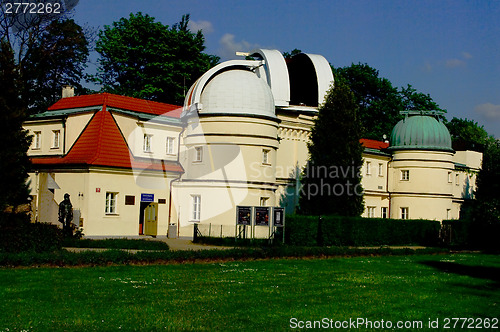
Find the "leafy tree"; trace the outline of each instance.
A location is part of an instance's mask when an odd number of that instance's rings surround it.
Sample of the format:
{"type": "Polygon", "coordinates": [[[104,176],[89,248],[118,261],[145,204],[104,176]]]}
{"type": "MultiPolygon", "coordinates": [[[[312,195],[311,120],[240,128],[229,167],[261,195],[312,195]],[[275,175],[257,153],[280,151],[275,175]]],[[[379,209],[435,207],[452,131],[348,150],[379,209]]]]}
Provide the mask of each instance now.
{"type": "Polygon", "coordinates": [[[283,52],[283,57],[286,58],[291,58],[296,55],[302,53],[302,51],[296,48],[291,51],[289,52],[283,52]]]}
{"type": "Polygon", "coordinates": [[[498,233],[500,230],[500,141],[491,139],[487,142],[483,157],[482,166],[477,178],[475,199],[472,203],[471,213],[471,214],[464,217],[472,217],[472,224],[470,229],[472,244],[478,247],[494,249],[498,250],[500,247],[498,240],[498,233]]]}
{"type": "Polygon", "coordinates": [[[205,40],[201,30],[195,33],[188,30],[189,15],[183,15],[181,21],[170,28],[157,21],[153,17],[140,13],[130,14],[129,18],[123,18],[100,31],[96,49],[100,55],[98,73],[93,78],[95,82],[102,84],[104,91],[140,98],[176,104],[182,104],[184,100],[184,94],[187,88],[200,76],[219,61],[218,57],[203,53],[205,40]]]}
{"type": "Polygon", "coordinates": [[[83,29],[71,19],[66,20],[56,20],[51,22],[44,30],[40,37],[36,42],[26,62],[26,67],[25,76],[28,83],[29,99],[29,107],[36,111],[44,111],[51,105],[61,98],[61,87],[64,85],[72,85],[76,90],[81,92],[83,88],[81,84],[89,53],[89,43],[83,29]]]}
{"type": "Polygon", "coordinates": [[[307,166],[303,173],[299,204],[299,213],[316,215],[327,214],[332,214],[352,216],[359,216],[363,210],[363,191],[361,185],[361,179],[359,171],[362,165],[362,154],[363,148],[359,141],[361,137],[360,126],[360,120],[357,115],[357,105],[355,97],[347,85],[341,80],[337,80],[335,87],[331,88],[326,97],[325,102],[320,108],[311,133],[311,142],[309,146],[310,158],[307,166]]]}
{"type": "Polygon", "coordinates": [[[392,83],[386,78],[379,77],[379,71],[366,64],[357,63],[347,67],[333,69],[335,77],[344,79],[352,90],[359,106],[359,116],[363,130],[362,137],[381,140],[384,134],[389,136],[395,124],[404,117],[399,112],[406,110],[437,110],[446,112],[437,105],[428,94],[419,93],[410,85],[400,90],[392,86],[392,83]]]}
{"type": "Polygon", "coordinates": [[[406,88],[402,88],[399,92],[400,97],[402,101],[403,110],[415,110],[430,111],[434,110],[441,111],[446,113],[446,110],[440,108],[437,103],[435,103],[429,94],[420,93],[410,85],[408,84],[406,88]]]}
{"type": "Polygon", "coordinates": [[[481,126],[476,122],[472,120],[458,118],[454,117],[451,121],[447,122],[446,125],[450,133],[454,147],[461,150],[474,150],[482,152],[488,142],[492,140],[491,136],[486,131],[483,126],[481,126]]]}
{"type": "Polygon", "coordinates": [[[363,129],[362,136],[366,138],[381,140],[384,134],[389,136],[393,127],[402,117],[399,113],[402,108],[402,104],[397,89],[393,87],[390,81],[385,78],[379,77],[379,71],[365,64],[353,64],[348,67],[339,68],[334,71],[336,79],[340,78],[344,79],[354,94],[359,108],[358,115],[363,129]]]}

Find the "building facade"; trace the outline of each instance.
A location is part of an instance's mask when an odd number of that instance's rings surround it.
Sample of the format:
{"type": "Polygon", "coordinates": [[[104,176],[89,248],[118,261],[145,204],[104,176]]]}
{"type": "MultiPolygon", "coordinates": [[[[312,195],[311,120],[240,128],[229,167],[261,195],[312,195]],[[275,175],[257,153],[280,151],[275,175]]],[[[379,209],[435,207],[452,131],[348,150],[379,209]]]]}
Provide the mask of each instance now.
{"type": "MultiPolygon", "coordinates": [[[[323,56],[311,54],[300,54],[285,60],[279,51],[259,49],[249,54],[253,60],[235,60],[224,62],[209,70],[195,82],[188,92],[182,107],[104,93],[95,95],[73,97],[70,92],[46,112],[32,117],[23,125],[34,138],[29,152],[33,165],[30,183],[36,221],[57,223],[57,205],[69,192],[75,212],[74,222],[87,235],[120,236],[151,235],[192,236],[194,224],[214,226],[219,235],[235,236],[236,206],[280,206],[292,214],[297,204],[300,186],[299,176],[308,159],[307,142],[317,111],[334,80],[330,66],[323,56]]],[[[363,139],[364,165],[361,173],[365,200],[365,217],[447,219],[458,218],[460,203],[472,196],[476,176],[481,164],[481,153],[469,151],[453,151],[448,131],[434,114],[410,114],[394,127],[390,143],[363,139]]],[[[256,227],[255,236],[268,237],[268,229],[256,227]]]]}

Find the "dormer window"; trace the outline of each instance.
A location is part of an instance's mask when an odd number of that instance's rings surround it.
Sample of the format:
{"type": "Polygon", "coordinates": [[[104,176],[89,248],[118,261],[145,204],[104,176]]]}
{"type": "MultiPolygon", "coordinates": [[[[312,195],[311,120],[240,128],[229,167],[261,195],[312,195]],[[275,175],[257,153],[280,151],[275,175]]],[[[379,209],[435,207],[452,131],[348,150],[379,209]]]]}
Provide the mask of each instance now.
{"type": "Polygon", "coordinates": [[[148,153],[152,152],[151,147],[152,141],[152,137],[153,135],[148,134],[144,134],[143,149],[144,152],[148,153]]]}
{"type": "Polygon", "coordinates": [[[41,131],[35,131],[33,134],[33,145],[32,149],[40,149],[41,147],[41,131]]]}
{"type": "Polygon", "coordinates": [[[54,149],[58,149],[60,146],[60,130],[53,130],[52,135],[52,148],[54,149]]]}

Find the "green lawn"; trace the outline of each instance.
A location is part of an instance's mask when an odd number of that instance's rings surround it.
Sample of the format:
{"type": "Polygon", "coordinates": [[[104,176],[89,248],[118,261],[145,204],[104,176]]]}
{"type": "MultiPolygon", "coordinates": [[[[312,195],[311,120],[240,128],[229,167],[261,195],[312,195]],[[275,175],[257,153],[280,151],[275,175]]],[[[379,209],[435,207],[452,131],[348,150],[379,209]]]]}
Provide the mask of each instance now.
{"type": "Polygon", "coordinates": [[[147,266],[122,266],[83,268],[42,268],[0,269],[0,331],[12,331],[16,330],[43,331],[195,330],[216,331],[220,330],[275,331],[290,329],[290,322],[324,319],[343,320],[363,318],[373,321],[421,320],[425,327],[431,319],[439,318],[441,328],[446,317],[482,318],[500,317],[500,256],[475,254],[458,254],[454,255],[369,257],[299,260],[270,260],[239,262],[147,266]]]}

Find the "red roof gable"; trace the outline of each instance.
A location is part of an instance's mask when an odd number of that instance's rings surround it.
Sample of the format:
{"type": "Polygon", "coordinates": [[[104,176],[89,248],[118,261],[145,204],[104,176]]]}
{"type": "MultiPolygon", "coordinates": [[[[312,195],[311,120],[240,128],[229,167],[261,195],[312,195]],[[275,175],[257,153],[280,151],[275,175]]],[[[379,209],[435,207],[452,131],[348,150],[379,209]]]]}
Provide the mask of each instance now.
{"type": "Polygon", "coordinates": [[[368,148],[376,149],[378,150],[385,149],[389,147],[389,143],[384,142],[370,139],[366,139],[362,138],[364,139],[360,139],[360,143],[361,143],[363,147],[368,148]]]}
{"type": "Polygon", "coordinates": [[[62,157],[48,157],[32,158],[33,165],[87,165],[104,166],[124,168],[132,168],[158,170],[178,172],[183,172],[182,167],[176,162],[142,161],[136,159],[130,151],[127,144],[111,114],[104,108],[95,114],[68,153],[62,157]]]}
{"type": "Polygon", "coordinates": [[[183,107],[170,104],[163,103],[140,99],[107,93],[102,93],[98,94],[86,95],[63,98],[48,108],[48,110],[58,110],[96,106],[105,106],[155,115],[162,115],[179,118],[183,107]]]}

